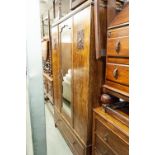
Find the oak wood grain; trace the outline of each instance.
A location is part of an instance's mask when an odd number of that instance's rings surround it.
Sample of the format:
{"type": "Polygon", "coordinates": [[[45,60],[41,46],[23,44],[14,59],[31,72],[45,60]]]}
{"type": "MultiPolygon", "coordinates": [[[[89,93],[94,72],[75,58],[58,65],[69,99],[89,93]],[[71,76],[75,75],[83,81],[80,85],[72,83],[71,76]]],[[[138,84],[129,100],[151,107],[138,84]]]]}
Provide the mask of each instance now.
{"type": "Polygon", "coordinates": [[[54,103],[56,108],[60,111],[61,105],[61,90],[60,75],[60,59],[59,44],[59,40],[58,36],[59,38],[58,31],[58,26],[56,26],[52,28],[52,58],[53,74],[53,79],[54,95],[54,103]]]}
{"type": "Polygon", "coordinates": [[[91,8],[89,7],[78,13],[74,16],[74,20],[73,37],[73,62],[73,80],[74,86],[73,90],[74,94],[73,96],[74,104],[74,128],[81,138],[86,144],[87,140],[87,130],[88,114],[88,110],[89,86],[89,66],[90,46],[90,22],[91,18],[90,14],[91,8]],[[84,48],[82,49],[78,49],[77,46],[77,37],[78,31],[80,31],[83,30],[84,32],[84,48]]]}
{"type": "Polygon", "coordinates": [[[129,21],[129,2],[127,2],[127,3],[121,12],[116,15],[118,16],[115,16],[115,17],[112,21],[109,26],[109,28],[112,27],[120,25],[124,23],[128,23],[129,21]]]}
{"type": "Polygon", "coordinates": [[[107,63],[111,63],[122,64],[129,65],[129,58],[124,58],[116,57],[112,57],[108,56],[107,59],[107,63]]]}
{"type": "Polygon", "coordinates": [[[127,35],[126,37],[122,37],[110,39],[107,40],[107,56],[111,56],[122,57],[129,57],[129,39],[127,35]],[[116,50],[117,46],[119,46],[118,49],[119,47],[118,51],[116,50]],[[116,44],[118,44],[118,43],[119,41],[119,45],[116,44]]]}
{"type": "Polygon", "coordinates": [[[108,63],[107,66],[106,75],[106,79],[111,81],[126,85],[128,86],[129,84],[129,69],[128,65],[121,65],[112,63],[108,63]],[[114,72],[117,68],[117,77],[114,76],[114,72]]]}
{"type": "Polygon", "coordinates": [[[93,118],[93,155],[95,155],[95,152],[100,152],[97,154],[103,154],[103,151],[106,150],[109,151],[110,148],[110,152],[107,153],[111,154],[128,155],[129,153],[129,128],[125,125],[119,121],[103,111],[102,107],[99,107],[94,109],[93,118]],[[101,146],[105,149],[101,151],[101,146]],[[106,148],[105,147],[106,145],[106,148]],[[108,147],[108,150],[107,149],[108,147]]]}
{"type": "Polygon", "coordinates": [[[126,36],[129,36],[129,27],[127,26],[125,26],[120,28],[114,29],[112,29],[108,30],[108,38],[114,38],[126,36]]]}

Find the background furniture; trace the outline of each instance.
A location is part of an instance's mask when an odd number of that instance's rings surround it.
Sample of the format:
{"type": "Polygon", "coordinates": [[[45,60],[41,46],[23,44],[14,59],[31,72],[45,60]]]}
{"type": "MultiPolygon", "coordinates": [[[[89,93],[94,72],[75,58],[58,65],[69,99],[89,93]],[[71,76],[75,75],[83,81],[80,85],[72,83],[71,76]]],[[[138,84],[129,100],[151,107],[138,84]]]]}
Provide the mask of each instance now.
{"type": "Polygon", "coordinates": [[[43,68],[43,72],[44,88],[44,97],[45,99],[50,101],[51,104],[53,104],[53,98],[54,94],[53,90],[53,86],[52,69],[52,60],[51,39],[50,27],[51,23],[50,16],[50,10],[48,10],[47,15],[47,17],[46,18],[42,18],[43,37],[42,38],[42,54],[43,68]],[[47,26],[49,28],[46,28],[47,26]],[[45,30],[46,29],[46,32],[45,30]]]}

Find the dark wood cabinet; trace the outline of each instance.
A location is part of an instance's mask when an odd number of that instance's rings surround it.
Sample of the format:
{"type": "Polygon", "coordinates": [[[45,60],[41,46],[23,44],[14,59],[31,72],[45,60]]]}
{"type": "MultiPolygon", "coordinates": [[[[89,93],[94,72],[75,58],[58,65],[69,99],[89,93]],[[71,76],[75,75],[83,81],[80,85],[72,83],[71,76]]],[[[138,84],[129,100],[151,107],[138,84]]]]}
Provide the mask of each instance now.
{"type": "Polygon", "coordinates": [[[129,128],[125,125],[110,115],[104,112],[103,108],[99,107],[99,108],[94,109],[93,120],[93,155],[99,154],[112,155],[128,155],[129,153],[129,128]]]}
{"type": "Polygon", "coordinates": [[[128,125],[129,117],[129,75],[129,19],[128,21],[129,16],[128,11],[129,13],[129,4],[122,0],[109,0],[107,5],[108,21],[107,37],[106,64],[106,68],[105,81],[103,85],[102,106],[94,109],[93,120],[93,155],[103,155],[101,154],[110,155],[129,155],[129,129],[128,125]],[[125,106],[123,108],[123,102],[125,106]],[[117,109],[116,107],[117,104],[117,109]]]}
{"type": "Polygon", "coordinates": [[[129,93],[129,3],[126,3],[124,7],[115,17],[110,24],[108,28],[107,37],[107,53],[106,60],[107,58],[106,69],[106,78],[104,86],[104,92],[107,92],[119,98],[123,98],[124,100],[128,101],[129,93]]]}
{"type": "MultiPolygon", "coordinates": [[[[100,97],[103,92],[114,96],[116,99],[111,101],[117,101],[121,98],[128,102],[129,92],[129,34],[128,11],[128,5],[122,0],[115,0],[104,1],[96,0],[94,1],[88,1],[84,3],[64,17],[53,23],[51,31],[52,37],[52,65],[53,77],[54,99],[54,115],[55,125],[60,131],[72,151],[74,155],[100,155],[104,154],[107,155],[128,155],[129,152],[128,147],[128,142],[129,138],[128,133],[128,126],[125,125],[120,121],[111,115],[104,112],[100,105],[100,97]],[[92,121],[93,123],[93,130],[92,127],[92,121]],[[93,113],[93,108],[94,110],[94,116],[93,113]]],[[[72,1],[75,2],[80,4],[80,1],[72,1]]]]}
{"type": "MultiPolygon", "coordinates": [[[[94,18],[94,6],[92,2],[90,2],[82,5],[67,16],[56,23],[52,27],[52,58],[53,74],[54,96],[54,101],[55,105],[54,112],[55,125],[58,127],[72,151],[76,155],[91,155],[92,135],[92,108],[99,106],[100,95],[101,86],[103,82],[103,68],[104,68],[102,60],[96,60],[95,41],[94,18]]],[[[102,21],[104,25],[106,22],[106,17],[102,21]]],[[[106,36],[106,31],[103,31],[103,36],[106,36]]],[[[102,9],[106,9],[104,6],[102,9]]],[[[106,40],[106,37],[102,38],[106,40]]]]}

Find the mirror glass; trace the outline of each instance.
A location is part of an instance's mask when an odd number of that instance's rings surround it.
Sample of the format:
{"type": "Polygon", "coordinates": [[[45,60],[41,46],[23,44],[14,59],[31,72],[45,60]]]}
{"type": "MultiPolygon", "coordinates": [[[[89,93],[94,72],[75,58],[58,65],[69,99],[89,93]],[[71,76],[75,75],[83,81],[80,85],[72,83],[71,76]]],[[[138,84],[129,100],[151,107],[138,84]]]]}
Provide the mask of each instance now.
{"type": "Polygon", "coordinates": [[[67,114],[67,116],[71,117],[72,105],[72,35],[71,28],[69,23],[64,23],[66,24],[62,25],[60,34],[61,44],[61,65],[62,83],[62,111],[66,113],[64,114],[67,114]]]}

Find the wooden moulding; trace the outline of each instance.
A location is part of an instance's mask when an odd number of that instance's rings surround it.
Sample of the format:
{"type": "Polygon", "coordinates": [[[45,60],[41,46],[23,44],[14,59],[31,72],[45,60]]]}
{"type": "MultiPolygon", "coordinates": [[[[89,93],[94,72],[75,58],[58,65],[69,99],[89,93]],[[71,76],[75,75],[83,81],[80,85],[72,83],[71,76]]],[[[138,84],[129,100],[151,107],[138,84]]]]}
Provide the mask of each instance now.
{"type": "Polygon", "coordinates": [[[126,101],[129,101],[129,93],[127,93],[118,89],[116,89],[107,85],[103,85],[102,90],[103,88],[103,92],[117,97],[122,99],[126,101]]]}
{"type": "Polygon", "coordinates": [[[124,124],[128,126],[129,124],[129,103],[125,101],[120,101],[119,98],[117,98],[114,96],[107,94],[102,94],[101,99],[102,104],[103,102],[102,106],[105,112],[112,116],[123,123],[124,124]]]}
{"type": "Polygon", "coordinates": [[[101,59],[101,58],[106,56],[106,51],[105,53],[106,49],[105,47],[104,37],[106,37],[106,32],[105,32],[107,25],[106,21],[107,11],[106,7],[107,5],[107,0],[103,0],[101,4],[101,1],[99,0],[94,0],[94,17],[95,33],[95,45],[96,55],[96,59],[101,59]]]}
{"type": "Polygon", "coordinates": [[[75,9],[77,7],[86,1],[88,0],[71,0],[71,10],[75,9]]]}
{"type": "Polygon", "coordinates": [[[104,103],[103,105],[102,105],[106,113],[107,113],[115,118],[124,124],[129,127],[129,120],[128,109],[126,108],[118,109],[114,109],[105,105],[104,103]]]}

